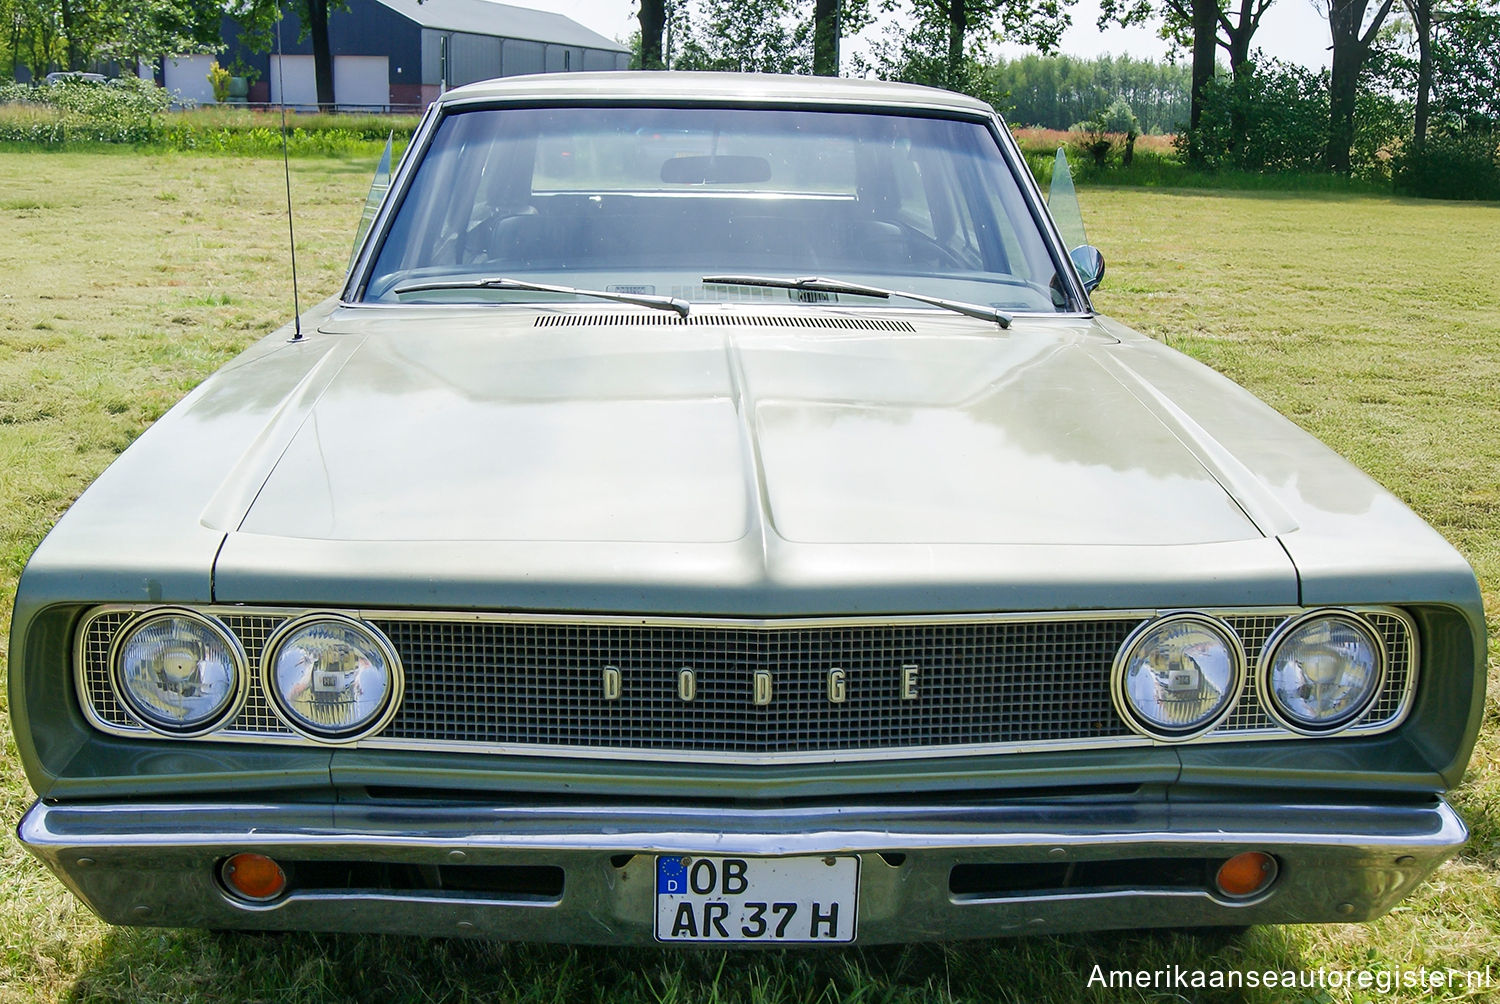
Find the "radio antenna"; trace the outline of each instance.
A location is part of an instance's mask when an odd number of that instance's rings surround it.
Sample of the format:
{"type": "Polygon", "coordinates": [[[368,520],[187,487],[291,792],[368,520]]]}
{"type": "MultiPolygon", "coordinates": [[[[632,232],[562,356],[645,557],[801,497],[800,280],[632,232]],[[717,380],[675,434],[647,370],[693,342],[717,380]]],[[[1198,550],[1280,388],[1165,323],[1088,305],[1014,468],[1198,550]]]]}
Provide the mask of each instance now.
{"type": "Polygon", "coordinates": [[[300,324],[300,303],[298,287],[289,164],[286,92],[284,78],[284,53],[282,43],[282,10],[278,2],[276,22],[277,68],[285,185],[286,191],[292,286],[294,305],[294,334],[289,341],[296,342],[302,339],[300,324]]]}

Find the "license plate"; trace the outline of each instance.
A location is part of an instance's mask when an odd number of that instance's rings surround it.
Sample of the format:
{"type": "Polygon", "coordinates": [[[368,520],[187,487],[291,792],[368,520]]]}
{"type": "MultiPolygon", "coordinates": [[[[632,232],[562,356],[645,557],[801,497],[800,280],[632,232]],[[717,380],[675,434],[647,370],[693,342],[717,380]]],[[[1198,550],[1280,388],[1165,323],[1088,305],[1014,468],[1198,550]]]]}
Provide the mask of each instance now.
{"type": "Polygon", "coordinates": [[[658,942],[733,942],[822,943],[852,942],[856,931],[859,858],[852,856],[756,858],[663,855],[656,858],[657,883],[655,933],[658,942]]]}

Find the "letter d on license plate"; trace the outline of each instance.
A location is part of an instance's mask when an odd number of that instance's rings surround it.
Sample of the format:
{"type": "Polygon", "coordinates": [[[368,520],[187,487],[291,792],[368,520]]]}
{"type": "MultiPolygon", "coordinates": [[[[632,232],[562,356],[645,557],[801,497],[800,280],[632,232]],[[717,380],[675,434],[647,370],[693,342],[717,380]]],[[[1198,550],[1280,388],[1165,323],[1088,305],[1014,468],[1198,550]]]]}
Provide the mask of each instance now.
{"type": "Polygon", "coordinates": [[[691,855],[658,855],[655,936],[662,942],[852,942],[856,932],[859,859],[855,856],[770,858],[703,857],[691,855]]]}

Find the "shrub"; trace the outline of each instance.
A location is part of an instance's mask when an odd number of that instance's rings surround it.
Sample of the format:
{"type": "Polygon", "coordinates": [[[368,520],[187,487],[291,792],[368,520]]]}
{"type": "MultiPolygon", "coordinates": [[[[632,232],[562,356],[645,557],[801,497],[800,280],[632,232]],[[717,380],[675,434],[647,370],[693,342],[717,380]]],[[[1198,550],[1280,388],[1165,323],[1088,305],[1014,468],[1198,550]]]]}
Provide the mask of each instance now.
{"type": "Polygon", "coordinates": [[[1259,61],[1237,80],[1218,76],[1205,87],[1199,128],[1179,134],[1178,147],[1185,156],[1194,144],[1208,167],[1229,167],[1258,172],[1321,171],[1329,124],[1327,71],[1317,72],[1260,55],[1259,61]]]}
{"type": "Polygon", "coordinates": [[[225,103],[229,96],[230,83],[232,76],[230,71],[220,66],[219,62],[215,61],[211,63],[207,78],[213,91],[216,103],[225,103]]]}
{"type": "Polygon", "coordinates": [[[1118,134],[1141,133],[1140,121],[1129,103],[1122,97],[1116,97],[1108,107],[1095,115],[1094,119],[1102,125],[1105,132],[1118,134]]]}
{"type": "Polygon", "coordinates": [[[1104,168],[1110,151],[1118,145],[1124,145],[1124,163],[1128,166],[1133,158],[1134,143],[1140,132],[1139,121],[1131,107],[1122,97],[1117,97],[1108,107],[1100,110],[1087,120],[1073,125],[1070,131],[1075,135],[1072,145],[1075,150],[1090,157],[1095,167],[1104,168]]]}
{"type": "Polygon", "coordinates": [[[1377,181],[1390,181],[1395,153],[1410,139],[1414,127],[1412,102],[1385,93],[1361,92],[1357,97],[1354,138],[1351,150],[1351,168],[1354,176],[1377,181]]]}
{"type": "Polygon", "coordinates": [[[1500,200],[1500,135],[1486,131],[1472,131],[1465,133],[1440,133],[1430,136],[1420,148],[1408,148],[1394,158],[1394,182],[1397,192],[1423,197],[1462,200],[1500,200]]]}
{"type": "Polygon", "coordinates": [[[132,143],[151,141],[161,135],[165,113],[173,97],[150,82],[126,77],[101,84],[70,80],[44,86],[4,85],[0,90],[0,140],[51,144],[82,141],[132,143]]]}

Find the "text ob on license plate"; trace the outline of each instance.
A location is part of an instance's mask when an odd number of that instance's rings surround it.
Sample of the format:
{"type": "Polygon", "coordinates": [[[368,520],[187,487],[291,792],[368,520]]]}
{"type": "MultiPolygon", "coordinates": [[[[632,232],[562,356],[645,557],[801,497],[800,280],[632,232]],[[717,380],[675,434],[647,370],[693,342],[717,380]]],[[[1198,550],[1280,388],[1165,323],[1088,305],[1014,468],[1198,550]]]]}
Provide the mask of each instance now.
{"type": "Polygon", "coordinates": [[[658,855],[655,934],[658,941],[731,942],[852,942],[856,931],[859,859],[855,856],[768,858],[658,855]]]}

